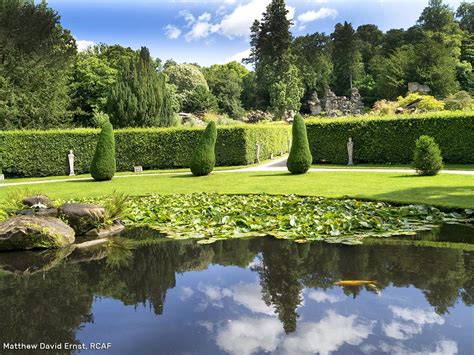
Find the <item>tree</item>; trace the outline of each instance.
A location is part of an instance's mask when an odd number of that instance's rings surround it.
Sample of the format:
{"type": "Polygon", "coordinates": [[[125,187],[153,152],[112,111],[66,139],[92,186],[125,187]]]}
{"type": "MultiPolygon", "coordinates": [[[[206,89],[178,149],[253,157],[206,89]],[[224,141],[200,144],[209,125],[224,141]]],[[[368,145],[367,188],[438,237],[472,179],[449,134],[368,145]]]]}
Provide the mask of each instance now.
{"type": "Polygon", "coordinates": [[[337,95],[348,95],[353,82],[362,77],[363,69],[362,57],[358,48],[354,30],[350,23],[344,22],[344,24],[337,23],[334,31],[331,35],[332,41],[332,57],[334,68],[334,90],[337,95]]]}
{"type": "Polygon", "coordinates": [[[33,1],[13,0],[5,0],[0,2],[0,103],[0,129],[39,128],[54,128],[70,125],[72,116],[69,110],[70,99],[68,86],[71,72],[70,67],[76,52],[75,40],[68,30],[62,28],[59,15],[44,2],[35,5],[33,1]]]}
{"type": "Polygon", "coordinates": [[[383,32],[375,25],[368,24],[366,25],[362,25],[358,27],[355,33],[355,36],[359,43],[357,45],[361,53],[362,59],[364,66],[365,72],[370,73],[370,63],[372,59],[375,55],[379,54],[384,36],[383,32]]]}
{"type": "Polygon", "coordinates": [[[324,34],[316,32],[310,35],[302,36],[295,38],[291,46],[291,51],[295,59],[295,64],[299,71],[305,91],[304,97],[307,99],[316,91],[321,97],[330,86],[331,77],[333,68],[329,46],[330,38],[324,34]]]}
{"type": "Polygon", "coordinates": [[[211,121],[207,126],[201,137],[192,157],[190,167],[192,173],[196,176],[202,176],[209,175],[214,168],[215,164],[215,145],[217,136],[217,132],[215,122],[211,121]]]}
{"type": "MultiPolygon", "coordinates": [[[[174,112],[168,109],[162,111],[162,107],[166,96],[172,94],[167,89],[164,75],[156,72],[155,62],[152,59],[147,48],[143,46],[130,61],[122,60],[121,67],[116,84],[112,88],[108,96],[107,111],[111,118],[112,123],[117,127],[142,127],[165,126],[171,123],[174,117],[174,112]],[[169,116],[159,116],[164,113],[169,114],[169,116]]],[[[171,102],[171,98],[167,98],[171,102]]]]}
{"type": "Polygon", "coordinates": [[[112,179],[116,170],[115,147],[115,142],[113,128],[111,123],[108,122],[103,125],[98,141],[90,169],[92,177],[98,181],[106,181],[112,179]]]}
{"type": "Polygon", "coordinates": [[[91,125],[91,121],[94,110],[105,110],[107,102],[107,98],[110,87],[114,85],[116,81],[118,71],[109,65],[106,58],[95,55],[91,50],[87,52],[81,53],[77,56],[73,71],[72,94],[72,104],[76,111],[74,120],[76,124],[87,126],[91,125]]]}
{"type": "Polygon", "coordinates": [[[442,0],[429,0],[429,4],[423,11],[418,20],[418,24],[425,30],[436,32],[444,32],[450,26],[454,23],[454,14],[448,5],[444,4],[442,0]]]}
{"type": "Polygon", "coordinates": [[[304,120],[302,116],[298,114],[295,117],[292,128],[292,143],[289,156],[287,162],[287,167],[290,172],[294,174],[302,174],[306,173],[309,169],[312,163],[313,158],[312,157],[309,146],[306,128],[304,120]]]}
{"type": "Polygon", "coordinates": [[[402,47],[406,42],[405,38],[406,34],[403,29],[391,29],[386,32],[382,42],[381,54],[385,56],[390,54],[398,48],[402,47]]]}
{"type": "Polygon", "coordinates": [[[270,108],[277,118],[285,117],[284,116],[286,112],[291,111],[294,113],[299,112],[301,105],[301,99],[304,93],[304,88],[299,76],[299,72],[296,66],[290,65],[287,71],[282,73],[282,75],[277,75],[278,82],[274,82],[270,88],[270,108]]]}
{"type": "Polygon", "coordinates": [[[423,135],[416,141],[416,145],[413,162],[414,167],[419,175],[426,176],[433,176],[437,174],[443,167],[441,152],[438,146],[433,138],[429,136],[423,135]]]}
{"type": "Polygon", "coordinates": [[[460,27],[465,31],[470,34],[474,33],[474,4],[471,2],[462,2],[458,8],[456,13],[456,17],[459,18],[460,27]]]}
{"type": "Polygon", "coordinates": [[[203,71],[211,92],[215,96],[220,112],[225,113],[234,118],[239,118],[244,114],[240,98],[242,91],[242,79],[248,72],[247,68],[236,62],[232,62],[224,65],[213,65],[209,68],[205,68],[203,71]]]}

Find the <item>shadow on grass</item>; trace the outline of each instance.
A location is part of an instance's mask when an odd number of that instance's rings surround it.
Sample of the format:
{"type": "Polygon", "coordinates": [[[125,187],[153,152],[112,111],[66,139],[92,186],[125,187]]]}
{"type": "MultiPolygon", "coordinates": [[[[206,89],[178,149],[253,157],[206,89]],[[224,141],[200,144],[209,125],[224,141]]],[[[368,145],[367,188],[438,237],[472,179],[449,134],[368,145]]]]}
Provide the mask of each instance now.
{"type": "MultiPolygon", "coordinates": [[[[249,177],[268,177],[285,176],[298,176],[298,175],[292,174],[289,172],[277,172],[273,173],[264,173],[252,175],[249,177]]],[[[304,175],[305,174],[301,174],[299,175],[304,175]]]]}
{"type": "Polygon", "coordinates": [[[408,203],[423,203],[422,200],[431,205],[443,207],[464,208],[474,208],[474,188],[472,184],[471,186],[459,186],[449,187],[443,186],[419,187],[399,190],[371,196],[369,198],[375,200],[394,201],[405,201],[408,203]]]}

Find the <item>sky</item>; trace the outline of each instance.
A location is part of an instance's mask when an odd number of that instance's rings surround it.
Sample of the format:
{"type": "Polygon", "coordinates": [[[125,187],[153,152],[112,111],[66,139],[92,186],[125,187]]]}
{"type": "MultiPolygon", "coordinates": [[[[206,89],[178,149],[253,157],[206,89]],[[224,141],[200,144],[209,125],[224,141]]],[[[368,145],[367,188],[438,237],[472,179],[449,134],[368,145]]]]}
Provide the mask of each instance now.
{"type": "MultiPolygon", "coordinates": [[[[270,0],[77,0],[48,0],[49,6],[58,11],[63,27],[68,28],[76,38],[80,51],[93,43],[119,44],[137,49],[144,45],[149,48],[152,55],[163,60],[172,59],[178,62],[197,63],[201,65],[221,64],[234,60],[239,61],[249,53],[249,29],[254,20],[260,18],[270,0]]],[[[407,28],[414,25],[423,9],[428,4],[428,0],[365,0],[361,1],[339,0],[286,0],[289,15],[294,22],[291,32],[296,36],[319,32],[331,33],[336,23],[347,21],[352,23],[354,27],[364,24],[375,24],[384,31],[394,28],[407,28]]],[[[455,10],[462,0],[445,0],[455,10]]]]}

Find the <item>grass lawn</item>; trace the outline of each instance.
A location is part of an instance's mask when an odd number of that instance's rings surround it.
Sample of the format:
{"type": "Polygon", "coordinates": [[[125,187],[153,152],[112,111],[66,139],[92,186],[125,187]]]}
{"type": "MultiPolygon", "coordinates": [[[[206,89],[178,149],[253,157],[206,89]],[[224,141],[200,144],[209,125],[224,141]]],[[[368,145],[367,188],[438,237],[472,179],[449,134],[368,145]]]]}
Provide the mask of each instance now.
{"type": "Polygon", "coordinates": [[[152,194],[171,194],[178,193],[211,192],[234,194],[259,193],[313,195],[313,196],[340,197],[347,196],[356,198],[405,203],[422,203],[445,207],[474,208],[474,177],[470,175],[440,175],[432,177],[422,177],[399,173],[367,173],[359,172],[349,173],[328,172],[308,173],[304,175],[291,175],[285,172],[235,172],[231,173],[215,173],[207,177],[194,177],[189,174],[133,177],[118,178],[108,182],[80,181],[68,181],[19,187],[0,187],[0,202],[12,191],[26,188],[32,193],[44,193],[54,198],[67,199],[107,195],[115,190],[131,195],[140,196],[152,194]]]}
{"type": "MultiPolygon", "coordinates": [[[[413,169],[412,165],[395,165],[373,164],[360,164],[349,166],[345,165],[331,164],[312,164],[311,168],[321,168],[344,169],[359,169],[368,168],[372,169],[376,168],[387,169],[413,169]]],[[[447,164],[444,166],[444,170],[466,170],[470,171],[474,170],[474,164],[447,164]]]]}

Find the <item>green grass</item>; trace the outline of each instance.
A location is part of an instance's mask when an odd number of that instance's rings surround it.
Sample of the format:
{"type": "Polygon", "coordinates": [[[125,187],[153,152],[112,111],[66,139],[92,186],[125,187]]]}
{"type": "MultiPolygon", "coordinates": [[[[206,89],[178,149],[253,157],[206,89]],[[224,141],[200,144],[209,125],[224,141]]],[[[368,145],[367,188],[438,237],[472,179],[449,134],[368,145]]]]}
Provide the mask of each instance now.
{"type": "MultiPolygon", "coordinates": [[[[413,169],[412,165],[404,165],[400,164],[396,165],[372,164],[361,164],[349,166],[345,165],[331,164],[312,164],[311,168],[320,168],[343,169],[362,169],[366,168],[373,169],[377,168],[386,169],[413,169]]],[[[443,170],[465,170],[470,171],[474,170],[474,164],[446,164],[443,170]]]]}
{"type": "MultiPolygon", "coordinates": [[[[178,193],[211,192],[234,194],[266,193],[275,194],[293,194],[332,197],[341,197],[346,196],[361,199],[379,200],[400,203],[421,203],[442,207],[465,208],[474,208],[474,175],[451,175],[443,174],[432,177],[420,177],[414,174],[392,173],[371,173],[355,172],[350,174],[335,172],[322,172],[297,175],[281,172],[234,172],[232,173],[216,173],[206,177],[193,177],[189,174],[133,177],[117,178],[109,182],[77,181],[66,181],[57,183],[39,184],[26,187],[31,191],[44,193],[54,198],[67,199],[102,196],[117,191],[136,196],[142,196],[152,194],[171,194],[178,193]]],[[[0,187],[0,201],[13,191],[24,187],[0,187]]]]}

